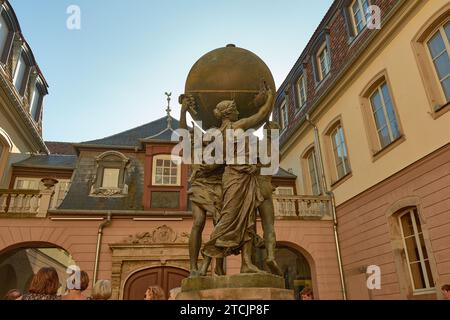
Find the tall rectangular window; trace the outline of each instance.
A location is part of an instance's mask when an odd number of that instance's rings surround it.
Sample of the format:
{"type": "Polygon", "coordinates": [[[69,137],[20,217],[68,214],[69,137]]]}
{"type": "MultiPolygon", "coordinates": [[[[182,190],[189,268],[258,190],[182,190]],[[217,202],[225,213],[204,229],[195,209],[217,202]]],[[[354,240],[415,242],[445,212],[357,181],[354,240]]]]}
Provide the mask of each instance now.
{"type": "Polygon", "coordinates": [[[377,88],[374,92],[370,98],[372,109],[373,116],[375,121],[377,131],[381,147],[382,148],[388,145],[395,140],[401,136],[396,115],[394,109],[393,104],[389,90],[386,82],[385,82],[377,88]]]}
{"type": "Polygon", "coordinates": [[[281,129],[284,130],[288,125],[288,109],[286,101],[286,99],[284,100],[280,108],[281,125],[281,129]]]}
{"type": "Polygon", "coordinates": [[[422,291],[434,288],[435,285],[432,274],[428,255],[420,222],[418,215],[417,209],[413,208],[408,210],[399,216],[399,222],[401,229],[403,242],[406,253],[406,258],[411,277],[413,287],[414,291],[422,291]]]}
{"type": "Polygon", "coordinates": [[[10,31],[5,19],[3,15],[1,13],[0,16],[0,59],[5,51],[5,47],[7,43],[9,32],[10,31]]]}
{"type": "Polygon", "coordinates": [[[447,101],[450,101],[450,21],[444,26],[440,27],[438,31],[435,33],[427,43],[432,60],[440,83],[444,92],[447,101]]]}
{"type": "Polygon", "coordinates": [[[25,76],[26,69],[27,67],[23,54],[20,54],[19,60],[18,60],[13,79],[13,83],[19,93],[23,92],[22,91],[22,88],[25,76]]]}
{"type": "Polygon", "coordinates": [[[316,161],[315,150],[313,149],[310,153],[307,158],[309,174],[311,185],[311,190],[314,196],[315,195],[319,195],[320,193],[319,177],[317,167],[316,161]]]}
{"type": "Polygon", "coordinates": [[[304,73],[303,76],[302,74],[298,80],[297,79],[296,87],[298,99],[298,109],[302,109],[306,104],[307,98],[306,83],[306,79],[304,73]]]}
{"type": "Polygon", "coordinates": [[[32,97],[30,103],[30,113],[32,117],[35,121],[38,121],[38,114],[39,106],[41,99],[41,94],[37,82],[33,90],[32,97]]]}
{"type": "Polygon", "coordinates": [[[350,172],[350,169],[348,157],[342,126],[339,125],[336,129],[332,132],[331,137],[336,168],[337,168],[337,178],[339,179],[341,178],[350,172]]]}
{"type": "Polygon", "coordinates": [[[317,59],[317,63],[319,79],[320,81],[324,79],[328,74],[330,72],[331,66],[331,62],[330,53],[326,44],[325,42],[319,51],[318,50],[317,59]]]}
{"type": "Polygon", "coordinates": [[[119,181],[120,169],[118,168],[104,168],[103,173],[102,184],[102,188],[118,188],[119,186],[119,181]]]}
{"type": "Polygon", "coordinates": [[[351,6],[352,22],[353,20],[355,35],[359,34],[366,26],[368,21],[370,21],[371,17],[371,12],[370,14],[369,8],[370,4],[368,0],[354,0],[351,6]]]}

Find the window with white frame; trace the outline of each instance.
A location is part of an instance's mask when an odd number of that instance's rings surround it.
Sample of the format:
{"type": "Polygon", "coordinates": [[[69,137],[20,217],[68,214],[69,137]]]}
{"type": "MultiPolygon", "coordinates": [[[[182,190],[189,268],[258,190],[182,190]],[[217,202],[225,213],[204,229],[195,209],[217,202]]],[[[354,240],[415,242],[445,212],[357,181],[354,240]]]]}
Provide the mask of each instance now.
{"type": "Polygon", "coordinates": [[[354,0],[351,5],[350,7],[353,26],[354,30],[354,34],[357,35],[365,28],[368,22],[371,18],[371,13],[369,9],[370,5],[369,0],[354,0]]]}
{"type": "Polygon", "coordinates": [[[153,157],[152,184],[154,185],[177,186],[181,185],[181,158],[170,155],[158,155],[153,157]]]}
{"type": "Polygon", "coordinates": [[[306,78],[305,74],[302,74],[297,81],[296,86],[298,101],[298,109],[301,109],[305,107],[307,99],[306,78]]]}
{"type": "Polygon", "coordinates": [[[346,175],[350,172],[350,169],[348,155],[344,137],[343,129],[340,124],[332,131],[331,136],[333,151],[334,158],[337,171],[337,178],[339,179],[346,175]]]}
{"type": "Polygon", "coordinates": [[[447,101],[450,101],[450,20],[446,24],[441,26],[436,33],[435,32],[427,42],[428,49],[435,68],[436,74],[443,90],[447,101]]]}
{"type": "Polygon", "coordinates": [[[286,99],[285,98],[281,106],[280,107],[280,117],[281,121],[280,125],[282,131],[283,130],[288,127],[288,107],[286,99]]]}
{"type": "Polygon", "coordinates": [[[317,56],[317,63],[319,82],[323,80],[329,73],[331,68],[331,62],[330,53],[326,43],[325,41],[318,51],[317,56]]]}
{"type": "Polygon", "coordinates": [[[316,158],[315,151],[315,149],[312,149],[309,153],[307,157],[308,170],[312,194],[314,195],[318,195],[322,192],[320,192],[319,177],[316,158]]]}
{"type": "Polygon", "coordinates": [[[398,216],[404,248],[405,250],[407,263],[411,278],[412,286],[414,292],[426,291],[434,288],[435,286],[433,276],[431,271],[429,258],[426,247],[423,233],[418,213],[417,208],[410,208],[398,216]]]}
{"type": "Polygon", "coordinates": [[[376,127],[381,148],[383,148],[391,143],[395,140],[401,135],[397,118],[391,96],[390,91],[386,82],[385,82],[378,86],[375,90],[371,96],[370,100],[372,108],[372,112],[374,119],[376,127]]]}
{"type": "Polygon", "coordinates": [[[25,77],[27,66],[23,52],[19,57],[15,70],[14,76],[13,79],[13,83],[15,87],[20,94],[22,94],[22,89],[25,78],[25,77]]]}
{"type": "Polygon", "coordinates": [[[5,52],[5,48],[7,43],[10,30],[8,25],[3,14],[0,14],[0,58],[2,57],[4,52],[5,52]]]}

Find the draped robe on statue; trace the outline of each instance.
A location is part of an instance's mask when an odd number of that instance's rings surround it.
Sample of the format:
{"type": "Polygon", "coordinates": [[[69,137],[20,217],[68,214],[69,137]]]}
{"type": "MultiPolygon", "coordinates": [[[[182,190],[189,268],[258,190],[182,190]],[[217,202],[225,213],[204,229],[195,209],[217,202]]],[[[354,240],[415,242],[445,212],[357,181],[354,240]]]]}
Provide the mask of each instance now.
{"type": "MultiPolygon", "coordinates": [[[[210,237],[209,241],[205,243],[202,252],[203,255],[216,258],[225,257],[232,254],[238,254],[243,245],[248,241],[254,241],[258,240],[256,233],[256,209],[264,200],[259,187],[258,176],[260,171],[257,165],[246,164],[238,165],[227,164],[222,179],[222,190],[223,194],[222,207],[215,227],[210,237]]],[[[226,127],[220,127],[224,138],[226,137],[225,130],[232,128],[232,124],[226,127]]],[[[248,159],[248,152],[246,152],[246,159],[248,159]]]]}

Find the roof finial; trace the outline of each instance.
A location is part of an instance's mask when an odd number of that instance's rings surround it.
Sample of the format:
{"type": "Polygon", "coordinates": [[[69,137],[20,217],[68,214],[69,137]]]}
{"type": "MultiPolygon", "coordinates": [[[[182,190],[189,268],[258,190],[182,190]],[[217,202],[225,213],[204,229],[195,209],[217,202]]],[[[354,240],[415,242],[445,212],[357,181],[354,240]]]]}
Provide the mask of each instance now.
{"type": "Polygon", "coordinates": [[[170,92],[165,92],[165,94],[167,97],[167,110],[166,108],[167,116],[167,128],[171,129],[172,127],[172,118],[170,114],[171,111],[170,106],[170,102],[172,93],[170,92]]]}

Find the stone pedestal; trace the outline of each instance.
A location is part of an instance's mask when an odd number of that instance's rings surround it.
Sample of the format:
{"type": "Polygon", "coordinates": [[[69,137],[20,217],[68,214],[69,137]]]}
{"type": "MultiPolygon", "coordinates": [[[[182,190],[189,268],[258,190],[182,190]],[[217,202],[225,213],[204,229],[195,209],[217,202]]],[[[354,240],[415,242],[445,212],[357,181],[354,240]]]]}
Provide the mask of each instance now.
{"type": "Polygon", "coordinates": [[[214,276],[187,278],[182,281],[182,292],[177,295],[177,300],[294,300],[294,291],[285,289],[284,278],[270,274],[237,274],[239,275],[219,276],[214,276]]]}

